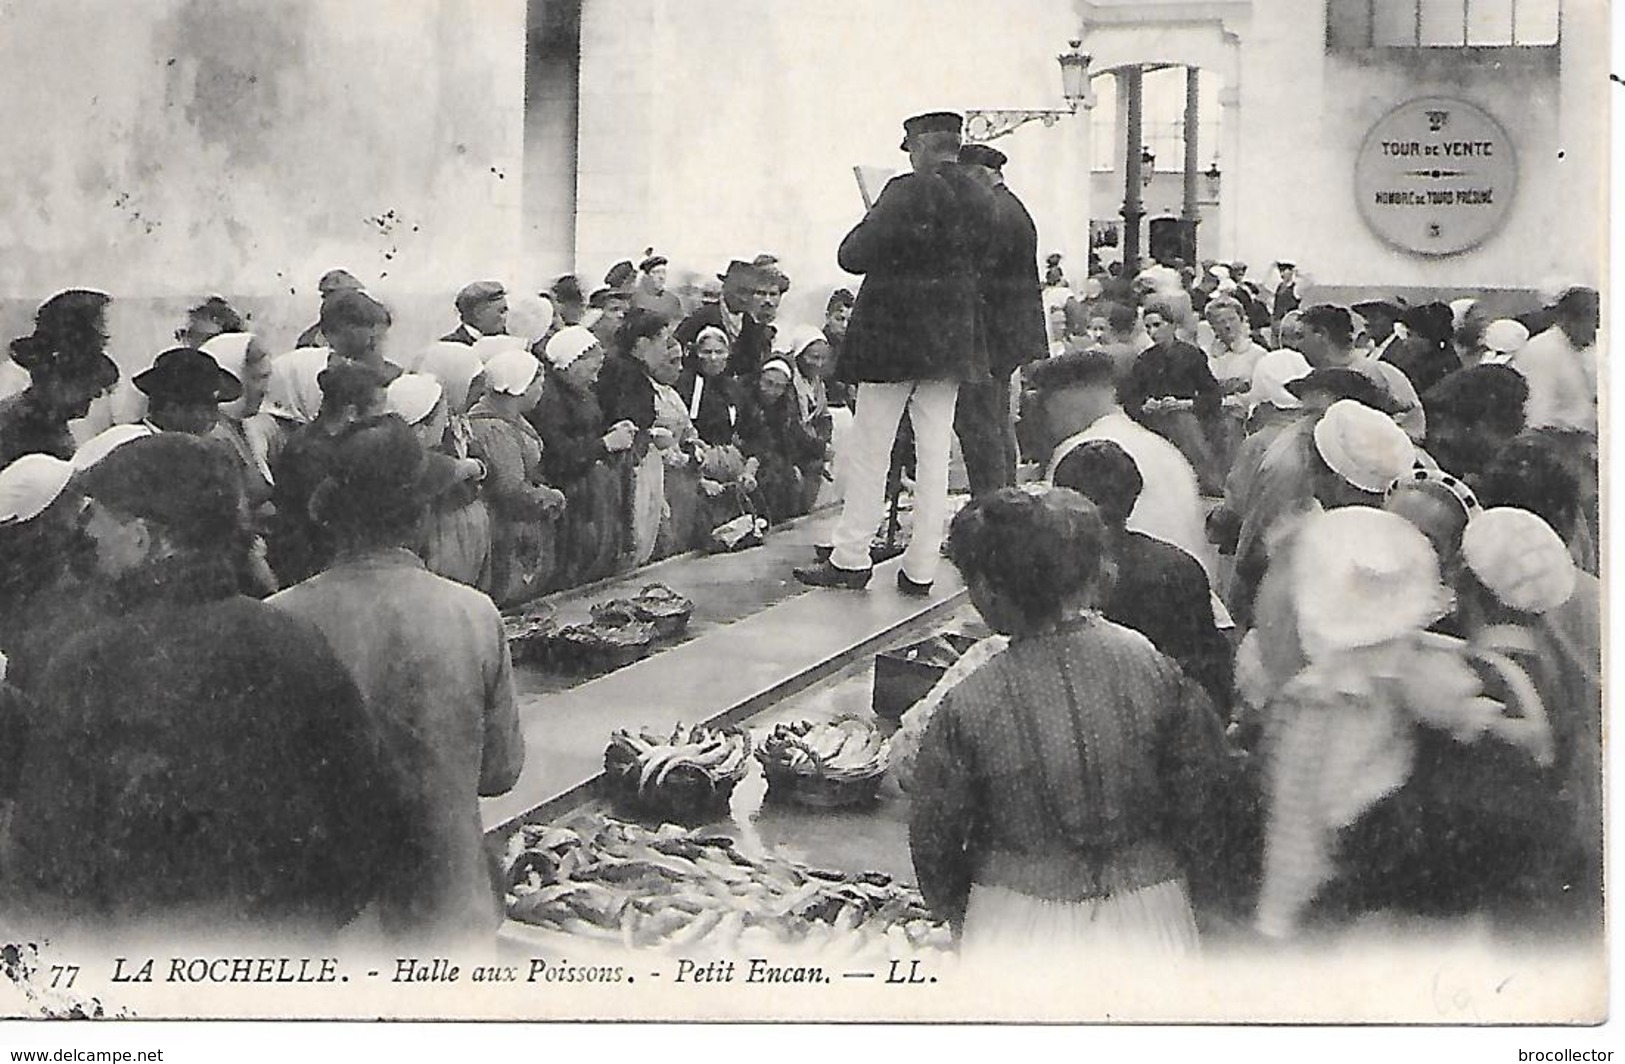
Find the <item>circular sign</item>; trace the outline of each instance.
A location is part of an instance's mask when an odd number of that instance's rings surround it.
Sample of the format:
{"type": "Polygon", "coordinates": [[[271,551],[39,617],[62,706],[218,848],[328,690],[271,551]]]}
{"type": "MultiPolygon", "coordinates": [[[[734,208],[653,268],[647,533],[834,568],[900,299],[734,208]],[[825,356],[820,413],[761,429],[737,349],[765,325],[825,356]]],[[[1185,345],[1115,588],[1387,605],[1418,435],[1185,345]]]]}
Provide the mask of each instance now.
{"type": "Polygon", "coordinates": [[[1514,148],[1504,130],[1490,115],[1472,104],[1448,98],[1421,98],[1401,104],[1378,121],[1365,138],[1356,162],[1355,186],[1362,217],[1379,237],[1398,248],[1425,255],[1455,255],[1478,245],[1499,228],[1508,213],[1516,187],[1517,169],[1514,148]]]}

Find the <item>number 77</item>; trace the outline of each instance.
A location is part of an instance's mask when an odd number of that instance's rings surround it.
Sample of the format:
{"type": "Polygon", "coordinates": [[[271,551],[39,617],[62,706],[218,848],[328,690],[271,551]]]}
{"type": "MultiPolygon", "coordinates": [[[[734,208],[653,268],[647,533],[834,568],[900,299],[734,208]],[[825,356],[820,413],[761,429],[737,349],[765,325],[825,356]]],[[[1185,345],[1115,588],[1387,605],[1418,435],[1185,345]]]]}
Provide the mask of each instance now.
{"type": "Polygon", "coordinates": [[[52,989],[63,988],[71,988],[80,970],[80,966],[72,965],[51,965],[51,985],[52,989]]]}

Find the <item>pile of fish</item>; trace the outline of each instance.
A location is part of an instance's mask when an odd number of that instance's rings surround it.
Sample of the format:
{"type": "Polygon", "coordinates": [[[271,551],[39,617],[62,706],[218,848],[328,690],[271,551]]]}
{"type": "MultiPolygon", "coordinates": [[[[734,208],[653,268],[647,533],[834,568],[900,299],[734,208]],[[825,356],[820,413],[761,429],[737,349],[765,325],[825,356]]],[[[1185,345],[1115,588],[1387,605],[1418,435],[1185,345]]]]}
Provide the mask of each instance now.
{"type": "Polygon", "coordinates": [[[510,838],[505,856],[508,914],[514,920],[627,948],[732,955],[743,949],[802,950],[843,959],[906,957],[951,949],[948,927],[935,922],[917,892],[881,873],[847,874],[817,870],[776,856],[747,857],[732,839],[665,825],[656,830],[608,818],[595,818],[580,829],[525,824],[510,838]]]}
{"type": "Polygon", "coordinates": [[[889,755],[888,742],[872,720],[854,716],[842,716],[827,722],[802,721],[791,724],[779,723],[763,742],[757,755],[770,779],[779,775],[814,777],[829,781],[857,781],[877,778],[885,772],[889,755]]]}

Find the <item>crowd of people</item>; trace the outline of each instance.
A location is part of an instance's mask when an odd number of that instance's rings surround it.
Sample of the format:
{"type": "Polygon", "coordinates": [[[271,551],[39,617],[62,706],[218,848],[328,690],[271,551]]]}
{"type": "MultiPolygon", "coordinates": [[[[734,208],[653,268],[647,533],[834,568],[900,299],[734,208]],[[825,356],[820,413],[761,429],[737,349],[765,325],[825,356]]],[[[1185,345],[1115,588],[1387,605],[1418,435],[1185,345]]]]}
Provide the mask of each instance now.
{"type": "Polygon", "coordinates": [[[525,760],[500,610],[695,548],[722,549],[806,512],[831,482],[835,425],[849,400],[832,373],[852,295],[834,292],[821,328],[778,328],[774,312],[790,282],[771,256],[733,263],[687,307],[665,287],[666,260],[651,254],[637,267],[622,262],[587,299],[573,276],[550,286],[551,319],[533,337],[509,334],[505,286],[477,281],[456,294],[457,327],[400,364],[389,309],[343,269],[323,276],[318,320],[283,354],[223,297],[209,297],[189,310],[170,347],[128,380],[142,411],[126,422],[87,432],[92,404],[121,387],[122,371],[107,354],[109,294],[70,289],[45,301],[0,368],[0,521],[0,815],[9,912],[86,928],[203,925],[224,935],[261,928],[410,936],[490,933],[499,912],[482,864],[477,799],[511,789],[525,760]]]}
{"type": "Polygon", "coordinates": [[[1596,291],[1568,286],[1524,316],[1491,319],[1480,302],[1306,302],[1290,262],[1267,293],[1237,263],[1093,273],[1079,289],[1041,281],[1033,220],[1003,181],[1003,153],[960,142],[960,116],[935,112],[904,123],[912,171],[890,183],[838,254],[863,287],[832,292],[819,327],[778,321],[789,280],[771,255],[731,262],[690,306],[667,286],[664,258],[619,263],[589,297],[572,276],[550,286],[551,320],[534,336],[510,335],[505,286],[477,281],[456,294],[457,326],[402,365],[388,358],[391,312],[342,269],[322,278],[319,319],[283,354],[219,296],[200,302],[134,385],[146,413],[80,441],[73,426],[122,376],[108,355],[107,294],[68,290],[40,305],[31,334],[12,341],[0,417],[0,868],[11,916],[91,930],[134,926],[420,937],[489,934],[500,913],[482,862],[478,799],[513,787],[525,757],[500,609],[698,547],[724,547],[810,511],[833,479],[845,503],[828,545],[796,578],[817,587],[863,589],[894,456],[913,450],[914,528],[896,578],[904,594],[927,594],[946,555],[996,636],[973,649],[905,723],[897,743],[921,892],[971,949],[1135,944],[1188,952],[1216,919],[1281,937],[1378,913],[1481,917],[1514,928],[1599,921],[1602,853],[1596,291]],[[957,433],[971,485],[945,541],[951,442],[957,433]]]}
{"type": "Polygon", "coordinates": [[[1042,480],[973,497],[954,519],[946,547],[994,637],[973,648],[905,722],[895,746],[912,801],[911,848],[925,897],[960,928],[966,950],[1193,952],[1203,937],[1484,932],[1514,938],[1596,934],[1601,930],[1603,838],[1597,404],[1598,293],[1570,285],[1519,317],[1492,318],[1476,300],[1411,304],[1394,297],[1347,306],[1298,300],[1289,263],[1274,293],[1236,282],[1245,267],[1210,263],[1200,278],[1169,263],[1125,279],[1100,270],[1081,291],[1051,299],[1052,350],[1024,368],[1019,439],[1042,480]]]}
{"type": "Polygon", "coordinates": [[[498,282],[469,283],[454,299],[458,325],[437,341],[417,349],[391,335],[391,312],[343,269],[322,277],[319,319],[283,354],[220,296],[193,307],[170,348],[131,380],[141,412],[90,440],[74,437],[91,403],[121,382],[102,333],[109,296],[91,291],[63,292],[40,306],[35,333],[14,346],[0,416],[0,466],[33,451],[82,462],[145,433],[178,430],[228,446],[241,466],[257,550],[244,575],[246,590],[263,596],[319,572],[332,553],[331,538],[311,515],[311,497],[331,469],[331,449],[352,427],[388,413],[402,417],[454,477],[434,503],[420,543],[430,570],[484,591],[504,607],[629,570],[652,560],[716,544],[713,532],[746,515],[767,528],[807,513],[833,482],[834,436],[850,402],[832,374],[852,296],[841,290],[831,296],[826,320],[815,327],[775,326],[777,304],[791,283],[771,255],[734,263],[687,308],[665,285],[667,261],[651,254],[637,267],[623,261],[588,299],[574,277],[560,278],[546,294],[550,316],[532,336],[509,334],[507,290],[498,282]]]}

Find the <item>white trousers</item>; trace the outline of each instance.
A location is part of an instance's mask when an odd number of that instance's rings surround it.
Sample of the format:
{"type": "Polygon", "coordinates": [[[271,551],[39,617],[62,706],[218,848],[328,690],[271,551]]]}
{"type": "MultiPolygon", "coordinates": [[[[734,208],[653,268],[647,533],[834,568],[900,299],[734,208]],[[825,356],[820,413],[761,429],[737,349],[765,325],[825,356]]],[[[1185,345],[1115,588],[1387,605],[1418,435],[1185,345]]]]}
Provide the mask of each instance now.
{"type": "Polygon", "coordinates": [[[893,443],[905,409],[911,417],[916,451],[916,475],[911,536],[902,561],[903,570],[913,581],[932,582],[938,565],[946,515],[949,466],[958,383],[949,380],[890,384],[860,383],[855,417],[848,438],[845,455],[843,511],[832,538],[832,565],[845,570],[862,570],[870,568],[869,548],[875,532],[885,512],[885,488],[893,443]]]}

